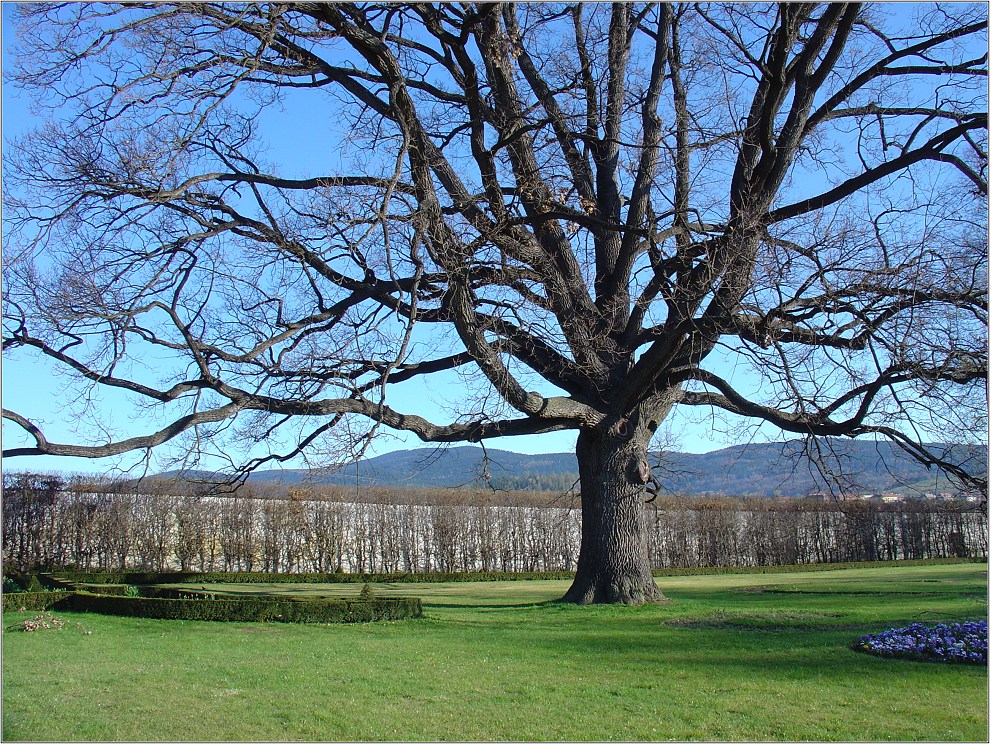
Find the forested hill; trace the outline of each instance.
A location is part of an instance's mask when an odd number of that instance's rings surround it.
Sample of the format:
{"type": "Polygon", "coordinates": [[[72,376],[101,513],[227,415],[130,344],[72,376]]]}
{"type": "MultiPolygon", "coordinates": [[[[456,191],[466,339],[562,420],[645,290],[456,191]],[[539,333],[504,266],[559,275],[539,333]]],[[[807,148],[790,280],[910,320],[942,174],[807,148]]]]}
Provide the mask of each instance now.
{"type": "MultiPolygon", "coordinates": [[[[479,447],[460,446],[441,449],[429,448],[397,451],[349,465],[332,474],[298,470],[264,471],[251,475],[251,483],[356,485],[375,487],[474,487],[483,482],[502,489],[565,491],[577,482],[577,463],[573,453],[526,455],[488,448],[487,454],[479,447]]],[[[657,472],[664,490],[671,493],[771,496],[803,496],[829,487],[798,442],[739,445],[705,454],[666,453],[657,472]]],[[[925,469],[892,444],[833,440],[826,465],[833,473],[842,473],[841,490],[850,493],[933,491],[950,492],[955,490],[945,477],[925,469]]],[[[957,446],[950,451],[953,461],[969,460],[971,468],[986,473],[986,452],[982,448],[957,446]]]]}

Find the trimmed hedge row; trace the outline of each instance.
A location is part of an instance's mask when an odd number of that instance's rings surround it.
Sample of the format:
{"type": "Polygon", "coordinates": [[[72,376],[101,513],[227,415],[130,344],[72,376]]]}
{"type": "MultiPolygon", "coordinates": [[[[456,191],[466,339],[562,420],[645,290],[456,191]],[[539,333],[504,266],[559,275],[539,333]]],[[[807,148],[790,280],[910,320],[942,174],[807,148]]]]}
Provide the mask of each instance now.
{"type": "Polygon", "coordinates": [[[654,569],[652,573],[655,577],[693,575],[750,574],[772,574],[826,571],[846,569],[904,566],[945,565],[967,563],[987,564],[987,558],[929,558],[927,559],[903,559],[892,561],[855,561],[824,563],[811,563],[758,566],[731,566],[654,569]]]}
{"type": "Polygon", "coordinates": [[[57,609],[66,609],[61,603],[71,596],[71,592],[59,591],[40,591],[34,592],[5,593],[2,597],[2,610],[6,612],[16,612],[22,608],[29,611],[46,610],[53,608],[59,605],[57,609]]]}
{"type": "Polygon", "coordinates": [[[574,579],[574,572],[490,572],[357,574],[345,573],[293,573],[235,572],[127,572],[97,573],[66,571],[57,571],[52,578],[83,584],[124,584],[201,583],[383,583],[439,583],[481,581],[565,580],[574,579]]]}
{"type": "Polygon", "coordinates": [[[262,597],[214,599],[179,590],[154,587],[157,597],[131,597],[114,594],[98,594],[82,591],[27,592],[4,594],[2,598],[2,611],[13,612],[21,610],[36,611],[51,609],[148,618],[216,621],[326,623],[388,621],[422,617],[422,604],[418,598],[398,598],[302,600],[262,597]]]}
{"type": "MultiPolygon", "coordinates": [[[[548,572],[492,572],[355,574],[345,573],[293,573],[235,572],[124,572],[103,573],[64,571],[58,571],[52,575],[41,575],[44,584],[46,577],[54,584],[64,585],[76,583],[93,584],[127,584],[136,585],[151,584],[202,583],[432,583],[539,580],[573,580],[574,571],[548,572]]],[[[655,577],[690,575],[803,572],[886,566],[910,566],[975,562],[986,563],[985,559],[942,558],[938,559],[910,559],[894,561],[820,563],[765,566],[702,567],[657,569],[652,572],[655,577]]]]}
{"type": "Polygon", "coordinates": [[[76,589],[76,581],[47,573],[39,573],[37,576],[38,581],[46,588],[50,590],[57,590],[72,591],[76,589]]]}
{"type": "Polygon", "coordinates": [[[97,594],[79,591],[74,594],[59,608],[73,611],[161,619],[251,622],[335,623],[397,620],[422,617],[422,606],[419,598],[374,598],[366,600],[335,599],[313,600],[276,599],[265,597],[207,599],[178,599],[155,597],[129,597],[97,594]]]}
{"type": "Polygon", "coordinates": [[[86,585],[71,579],[83,574],[76,574],[71,577],[46,575],[41,577],[21,577],[27,585],[40,588],[42,584],[59,588],[53,591],[12,592],[3,594],[2,605],[4,611],[52,609],[149,618],[218,621],[328,623],[386,621],[422,617],[422,604],[419,598],[383,597],[300,599],[268,596],[220,597],[208,592],[150,585],[116,584],[93,581],[86,585]],[[141,596],[133,596],[135,588],[141,596]]]}

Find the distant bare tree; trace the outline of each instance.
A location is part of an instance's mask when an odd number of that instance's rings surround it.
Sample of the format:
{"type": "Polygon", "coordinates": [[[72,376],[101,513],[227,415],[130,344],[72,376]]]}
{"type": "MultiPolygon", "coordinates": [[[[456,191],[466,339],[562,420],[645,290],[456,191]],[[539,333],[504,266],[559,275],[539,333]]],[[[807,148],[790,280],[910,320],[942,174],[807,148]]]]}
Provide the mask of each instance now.
{"type": "Polygon", "coordinates": [[[25,571],[40,565],[51,565],[62,560],[61,541],[57,533],[57,526],[61,521],[59,513],[63,506],[61,496],[67,485],[62,477],[52,474],[24,473],[3,473],[2,525],[4,566],[18,570],[25,571]]]}
{"type": "Polygon", "coordinates": [[[146,495],[134,502],[134,546],[139,568],[151,571],[166,571],[176,550],[174,513],[181,497],[173,497],[165,493],[160,492],[146,495]]]}
{"type": "Polygon", "coordinates": [[[192,570],[193,562],[202,554],[207,537],[201,502],[197,498],[187,497],[175,503],[175,557],[179,564],[179,570],[184,571],[192,570]]]}
{"type": "Polygon", "coordinates": [[[146,433],[119,440],[98,432],[86,444],[56,443],[22,412],[2,413],[29,441],[3,454],[98,457],[178,442],[187,462],[213,452],[246,469],[292,457],[359,453],[381,425],[444,443],[576,429],[582,500],[582,543],[569,602],[642,602],[661,597],[649,570],[645,502],[650,438],[677,405],[725,411],[802,436],[889,437],[919,460],[983,489],[965,464],[924,443],[934,437],[986,441],[987,199],[986,4],[698,4],[101,3],[18,5],[19,43],[9,81],[33,93],[52,114],[37,131],[5,146],[4,352],[42,353],[93,386],[115,388],[158,406],[146,433]],[[385,394],[399,385],[443,370],[462,370],[476,383],[464,414],[444,424],[392,407],[385,394]],[[307,127],[328,133],[310,173],[295,173],[267,159],[263,115],[280,105],[307,115],[285,115],[273,136],[291,142],[307,127]],[[163,372],[157,383],[138,369],[146,358],[163,372]]]}

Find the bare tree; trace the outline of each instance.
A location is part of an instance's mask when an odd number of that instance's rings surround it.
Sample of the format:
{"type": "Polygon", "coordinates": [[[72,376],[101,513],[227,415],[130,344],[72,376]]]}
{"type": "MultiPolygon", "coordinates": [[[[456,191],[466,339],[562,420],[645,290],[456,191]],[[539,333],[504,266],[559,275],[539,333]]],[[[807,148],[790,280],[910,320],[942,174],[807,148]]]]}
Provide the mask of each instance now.
{"type": "Polygon", "coordinates": [[[649,571],[645,502],[650,438],[676,405],[727,411],[799,436],[889,437],[921,461],[984,488],[950,453],[924,444],[934,436],[986,438],[986,5],[918,4],[912,9],[851,4],[565,4],[103,3],[19,6],[19,61],[10,78],[53,112],[45,126],[5,148],[5,352],[39,351],[93,386],[115,388],[156,406],[147,433],[117,439],[98,431],[89,444],[54,443],[25,414],[3,411],[32,441],[3,454],[98,457],[178,442],[188,462],[244,444],[241,471],[298,456],[358,454],[381,425],[445,443],[577,429],[583,536],[575,582],[564,599],[574,602],[641,602],[662,597],[649,571]],[[447,370],[462,370],[472,383],[471,406],[447,424],[392,407],[385,394],[408,381],[447,370]],[[292,139],[314,126],[328,134],[308,174],[266,160],[266,138],[292,139]],[[279,105],[301,113],[265,130],[266,117],[279,105]],[[137,367],[144,358],[166,372],[157,384],[137,367]]]}
{"type": "Polygon", "coordinates": [[[230,571],[252,571],[255,567],[258,538],[256,530],[258,500],[251,495],[232,497],[224,502],[220,510],[218,540],[225,570],[230,571]]]}
{"type": "Polygon", "coordinates": [[[55,515],[61,510],[60,497],[67,485],[63,477],[52,474],[16,473],[4,472],[2,482],[3,488],[2,513],[3,557],[4,565],[19,571],[26,571],[38,566],[52,565],[63,559],[63,542],[57,534],[56,524],[62,521],[55,515]]]}

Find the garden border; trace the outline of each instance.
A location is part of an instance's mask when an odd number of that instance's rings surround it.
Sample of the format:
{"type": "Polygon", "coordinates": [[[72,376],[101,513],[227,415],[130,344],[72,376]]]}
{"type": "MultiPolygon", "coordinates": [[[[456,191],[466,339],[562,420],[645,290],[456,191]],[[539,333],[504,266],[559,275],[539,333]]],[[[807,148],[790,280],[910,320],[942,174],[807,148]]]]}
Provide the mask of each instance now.
{"type": "MultiPolygon", "coordinates": [[[[540,572],[464,572],[448,573],[438,572],[352,573],[334,572],[318,573],[204,572],[179,571],[169,572],[92,572],[56,569],[48,573],[39,574],[42,583],[52,587],[74,584],[112,584],[249,583],[431,583],[541,580],[573,580],[574,571],[540,572]]],[[[653,569],[653,576],[660,578],[667,576],[765,573],[769,574],[837,570],[853,568],[875,568],[891,566],[913,566],[970,563],[988,563],[985,558],[935,558],[931,559],[905,559],[894,561],[875,561],[791,564],[763,566],[696,567],[653,569]]]]}

